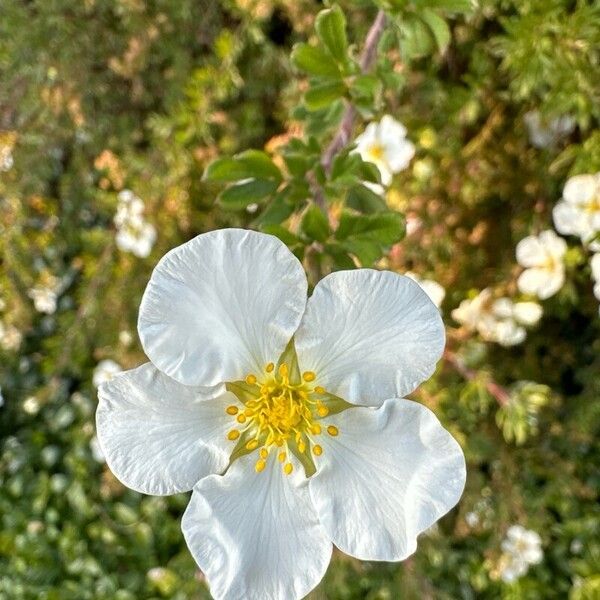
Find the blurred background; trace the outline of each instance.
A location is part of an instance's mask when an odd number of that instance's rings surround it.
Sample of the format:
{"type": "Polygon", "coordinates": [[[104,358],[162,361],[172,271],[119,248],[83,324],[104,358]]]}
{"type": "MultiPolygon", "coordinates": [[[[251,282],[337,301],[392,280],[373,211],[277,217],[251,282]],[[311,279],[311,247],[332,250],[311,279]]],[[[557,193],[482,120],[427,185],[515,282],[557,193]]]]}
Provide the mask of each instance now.
{"type": "MultiPolygon", "coordinates": [[[[468,459],[468,485],[460,504],[420,539],[417,554],[400,564],[363,563],[337,553],[313,600],[479,599],[600,599],[600,400],[600,319],[598,315],[600,267],[593,268],[593,238],[562,231],[567,247],[555,268],[564,275],[557,291],[545,299],[524,288],[514,248],[525,237],[556,228],[552,214],[572,176],[600,172],[600,5],[582,0],[495,0],[463,1],[341,0],[352,52],[358,55],[378,7],[392,10],[394,31],[383,36],[369,91],[354,123],[353,136],[386,113],[404,124],[416,155],[386,189],[362,195],[369,208],[326,183],[327,212],[323,231],[301,193],[274,217],[279,199],[227,203],[220,184],[202,177],[209,162],[251,148],[266,150],[284,173],[291,163],[283,161],[294,139],[313,137],[313,152],[321,152],[335,133],[345,101],[333,96],[331,106],[311,105],[307,91],[312,84],[290,61],[292,46],[301,42],[317,43],[313,21],[324,3],[303,0],[1,0],[0,19],[0,599],[70,600],[209,599],[207,588],[186,547],[178,525],[189,496],[146,497],[124,488],[107,468],[95,435],[96,386],[117,372],[145,362],[135,329],[139,302],[153,266],[166,251],[204,231],[231,225],[276,232],[303,260],[312,284],[331,270],[365,265],[413,273],[440,306],[447,326],[448,348],[435,376],[412,396],[432,408],[461,444],[468,459]],[[369,220],[381,210],[397,229],[350,241],[334,230],[345,205],[369,220]]],[[[600,212],[600,182],[584,210],[600,212]]]]}

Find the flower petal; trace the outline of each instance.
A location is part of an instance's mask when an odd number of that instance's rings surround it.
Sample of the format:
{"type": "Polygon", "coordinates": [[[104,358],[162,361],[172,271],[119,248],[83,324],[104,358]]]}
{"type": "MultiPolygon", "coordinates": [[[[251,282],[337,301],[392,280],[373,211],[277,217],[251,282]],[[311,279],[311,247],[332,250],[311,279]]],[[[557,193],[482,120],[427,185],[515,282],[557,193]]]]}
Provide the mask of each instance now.
{"type": "Polygon", "coordinates": [[[583,174],[574,176],[568,179],[563,190],[563,197],[566,202],[577,205],[581,205],[590,201],[596,192],[597,186],[597,180],[595,176],[590,174],[583,174]]]}
{"type": "Polygon", "coordinates": [[[200,479],[212,473],[222,472],[227,465],[232,442],[227,440],[226,434],[232,419],[225,413],[226,406],[237,403],[235,396],[226,393],[213,399],[204,399],[204,390],[182,386],[156,369],[150,362],[137,368],[113,377],[109,382],[102,384],[99,390],[99,404],[96,415],[98,437],[108,465],[118,479],[130,488],[143,493],[155,495],[167,495],[191,490],[200,479]]]}
{"type": "Polygon", "coordinates": [[[543,300],[547,299],[559,291],[565,281],[564,269],[560,268],[552,270],[537,268],[530,268],[522,272],[517,281],[518,289],[525,294],[535,295],[543,300]]]}
{"type": "Polygon", "coordinates": [[[531,235],[520,240],[516,247],[516,257],[519,264],[524,267],[534,267],[542,265],[545,263],[548,257],[545,249],[540,240],[537,236],[531,235]]]}
{"type": "Polygon", "coordinates": [[[226,229],[203,234],[168,253],[157,265],[142,299],[138,327],[143,347],[152,362],[161,370],[184,385],[210,386],[221,382],[238,380],[279,357],[299,324],[306,302],[307,281],[302,266],[282,242],[273,236],[237,229],[226,229]]]}
{"type": "Polygon", "coordinates": [[[459,500],[465,484],[465,461],[461,448],[429,409],[409,400],[389,399],[379,409],[361,408],[349,409],[327,419],[340,430],[336,437],[322,436],[323,455],[316,457],[317,471],[309,480],[310,494],[321,521],[335,545],[344,552],[360,559],[393,561],[402,560],[417,550],[417,536],[450,510],[459,500]]]}
{"type": "Polygon", "coordinates": [[[301,370],[316,372],[318,385],[352,403],[378,406],[386,398],[405,395],[431,376],[444,348],[445,334],[440,312],[420,286],[411,279],[388,271],[381,272],[369,269],[333,273],[318,283],[307,305],[307,310],[295,337],[296,347],[301,370]]]}
{"type": "Polygon", "coordinates": [[[207,477],[196,486],[182,521],[182,529],[188,546],[200,568],[207,578],[212,596],[217,600],[298,600],[308,594],[322,579],[331,557],[332,545],[320,523],[312,506],[306,486],[294,486],[290,479],[283,474],[280,464],[272,458],[263,473],[256,473],[253,464],[255,457],[246,456],[235,461],[225,475],[207,477]]]}

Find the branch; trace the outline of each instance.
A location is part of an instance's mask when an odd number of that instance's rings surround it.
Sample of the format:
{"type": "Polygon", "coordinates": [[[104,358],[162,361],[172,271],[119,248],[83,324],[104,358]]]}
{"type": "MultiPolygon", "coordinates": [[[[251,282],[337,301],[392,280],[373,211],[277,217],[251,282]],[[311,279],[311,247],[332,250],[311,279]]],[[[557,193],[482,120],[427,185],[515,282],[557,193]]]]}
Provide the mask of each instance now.
{"type": "MultiPolygon", "coordinates": [[[[336,154],[349,142],[357,112],[352,104],[348,104],[341,121],[338,131],[325,151],[321,159],[321,163],[326,173],[330,173],[333,160],[336,154]]],[[[379,11],[367,35],[364,46],[359,59],[360,68],[363,74],[368,73],[372,68],[377,56],[377,47],[386,25],[386,16],[384,11],[379,11]]]]}
{"type": "MultiPolygon", "coordinates": [[[[443,356],[446,361],[461,375],[468,381],[474,381],[477,377],[477,373],[473,370],[465,366],[459,358],[453,353],[448,350],[445,350],[443,356]]],[[[510,401],[510,396],[506,389],[494,381],[488,379],[485,383],[486,390],[494,397],[501,406],[506,406],[510,401]]]]}

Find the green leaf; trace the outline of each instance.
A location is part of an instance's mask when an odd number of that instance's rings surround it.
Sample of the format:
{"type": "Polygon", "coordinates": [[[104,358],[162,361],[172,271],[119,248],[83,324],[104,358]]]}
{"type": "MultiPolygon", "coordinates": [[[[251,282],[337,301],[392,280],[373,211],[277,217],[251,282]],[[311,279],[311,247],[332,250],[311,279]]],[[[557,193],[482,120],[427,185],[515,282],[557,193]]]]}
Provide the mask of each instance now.
{"type": "Polygon", "coordinates": [[[318,110],[326,107],[335,101],[344,96],[346,89],[345,85],[341,82],[325,82],[311,87],[311,88],[305,95],[305,105],[311,110],[318,110]]]}
{"type": "Polygon", "coordinates": [[[267,224],[260,227],[262,232],[273,235],[277,237],[288,246],[293,246],[297,244],[302,244],[302,240],[297,236],[292,233],[287,229],[281,225],[277,224],[267,224]]]}
{"type": "Polygon", "coordinates": [[[405,20],[400,22],[399,26],[400,30],[400,49],[403,57],[409,59],[424,56],[432,53],[434,41],[430,29],[424,22],[417,18],[405,18],[405,20]]]}
{"type": "Polygon", "coordinates": [[[341,75],[339,68],[330,55],[321,48],[315,47],[303,43],[301,44],[296,44],[293,49],[291,55],[292,62],[298,69],[311,75],[339,79],[341,75]]]}
{"type": "Polygon", "coordinates": [[[263,179],[271,179],[280,182],[282,178],[281,173],[277,167],[266,153],[256,150],[248,150],[232,158],[219,158],[209,164],[204,174],[203,179],[207,181],[232,182],[248,178],[263,179]]]}
{"type": "Polygon", "coordinates": [[[473,0],[427,0],[422,4],[428,7],[441,9],[448,12],[456,12],[458,13],[469,12],[473,10],[474,6],[473,0]]]}
{"type": "Polygon", "coordinates": [[[335,235],[344,249],[358,257],[362,265],[368,265],[373,263],[383,255],[386,246],[390,246],[403,238],[405,231],[404,217],[398,213],[390,211],[367,215],[362,215],[347,211],[343,211],[341,216],[339,225],[335,235]]]}
{"type": "Polygon", "coordinates": [[[440,52],[444,52],[449,44],[451,39],[451,32],[445,20],[433,11],[429,9],[424,9],[421,15],[422,18],[432,32],[439,50],[440,52]]]}
{"type": "Polygon", "coordinates": [[[338,5],[334,5],[332,8],[321,11],[317,16],[315,23],[315,28],[321,41],[334,58],[341,63],[347,63],[347,58],[348,42],[346,34],[346,21],[344,13],[338,5]]]}
{"type": "Polygon", "coordinates": [[[357,185],[349,189],[346,200],[346,206],[347,206],[364,214],[369,214],[386,211],[387,207],[385,200],[378,194],[363,185],[357,185]]]}
{"type": "Polygon", "coordinates": [[[301,224],[302,231],[311,239],[321,242],[325,242],[328,238],[330,234],[330,229],[327,217],[321,209],[315,204],[311,204],[306,211],[303,217],[301,224]]]}
{"type": "Polygon", "coordinates": [[[286,190],[283,190],[278,192],[265,210],[259,215],[255,221],[255,223],[261,227],[271,225],[280,224],[293,214],[294,206],[286,201],[286,190]]]}
{"type": "Polygon", "coordinates": [[[245,208],[250,204],[261,201],[273,193],[278,188],[278,183],[270,180],[256,179],[251,180],[236,184],[229,187],[220,194],[219,200],[224,209],[233,210],[240,210],[245,208]]]}

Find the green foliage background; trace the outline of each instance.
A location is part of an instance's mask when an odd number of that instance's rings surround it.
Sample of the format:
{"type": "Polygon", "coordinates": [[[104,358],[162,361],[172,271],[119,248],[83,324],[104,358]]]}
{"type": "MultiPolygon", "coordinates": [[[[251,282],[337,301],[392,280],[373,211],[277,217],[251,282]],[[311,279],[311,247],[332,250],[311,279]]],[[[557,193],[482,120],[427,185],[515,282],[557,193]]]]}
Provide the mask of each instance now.
{"type": "Polygon", "coordinates": [[[343,47],[335,69],[312,64],[298,43],[320,48],[313,24],[323,3],[310,0],[3,0],[0,6],[0,143],[11,145],[15,166],[0,176],[1,320],[24,334],[19,349],[0,349],[0,383],[5,404],[0,410],[0,597],[9,600],[208,599],[208,591],[184,544],[178,525],[188,497],[150,498],[125,489],[91,453],[96,400],[91,378],[96,362],[110,357],[129,369],[145,361],[134,331],[139,301],[154,264],[164,252],[203,231],[235,224],[277,233],[303,259],[312,284],[329,271],[358,264],[413,271],[441,282],[448,292],[443,306],[450,350],[465,369],[443,360],[435,377],[413,396],[431,407],[462,444],[468,459],[468,486],[460,505],[420,540],[418,552],[402,564],[363,563],[338,554],[313,599],[479,598],[592,600],[600,597],[600,430],[600,321],[583,250],[573,239],[567,285],[544,305],[544,319],[523,344],[509,350],[464,335],[448,315],[471,290],[491,286],[515,294],[515,244],[527,234],[551,227],[551,212],[569,175],[600,172],[600,6],[594,2],[567,0],[480,0],[475,7],[461,0],[343,0],[351,56],[357,56],[378,6],[391,14],[372,76],[359,78],[343,47]],[[318,159],[337,129],[345,94],[358,109],[355,131],[387,111],[403,122],[418,152],[409,169],[396,178],[383,205],[358,184],[374,174],[363,164],[338,163],[338,179],[319,168],[318,159]],[[267,149],[279,167],[287,159],[286,193],[225,195],[223,184],[203,175],[211,160],[252,148],[267,149]],[[131,189],[146,202],[146,216],[159,230],[151,257],[141,260],[116,248],[113,220],[119,190],[131,189]],[[507,528],[517,522],[541,533],[545,560],[512,586],[498,578],[499,548],[507,528]],[[570,137],[545,150],[530,146],[522,115],[534,108],[547,117],[570,113],[578,124],[570,137]],[[53,275],[61,282],[58,309],[54,315],[37,314],[26,291],[53,275]],[[502,408],[490,392],[490,381],[509,391],[510,402],[502,408]],[[405,216],[422,220],[420,232],[402,239],[405,216]],[[334,229],[343,214],[349,219],[346,233],[334,229]],[[243,209],[252,199],[260,204],[256,214],[243,209]],[[328,215],[313,199],[322,192],[328,215]],[[123,331],[133,334],[133,343],[123,343],[123,331]],[[465,518],[471,512],[478,516],[475,526],[465,518]],[[147,574],[161,566],[158,578],[147,574]]]}

